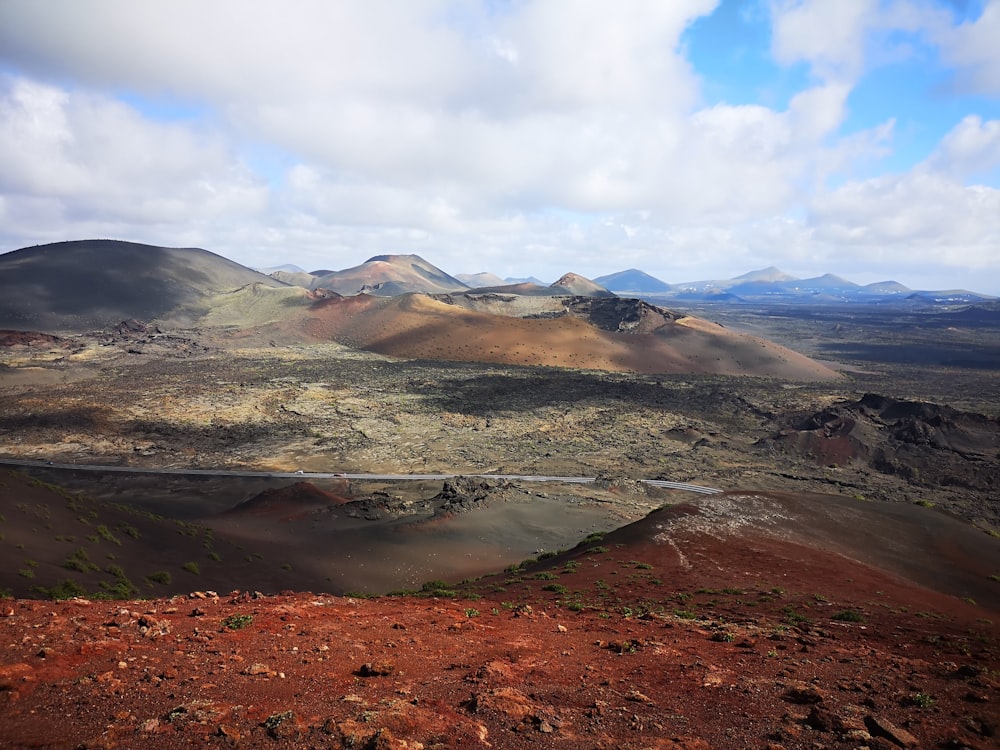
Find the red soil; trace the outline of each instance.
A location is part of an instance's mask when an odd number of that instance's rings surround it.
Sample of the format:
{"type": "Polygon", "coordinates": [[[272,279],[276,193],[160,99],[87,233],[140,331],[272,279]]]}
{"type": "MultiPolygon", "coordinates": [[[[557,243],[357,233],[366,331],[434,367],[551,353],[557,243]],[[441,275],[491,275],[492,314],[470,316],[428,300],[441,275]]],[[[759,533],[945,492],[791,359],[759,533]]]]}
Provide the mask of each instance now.
{"type": "Polygon", "coordinates": [[[978,606],[844,556],[798,534],[774,534],[759,522],[720,533],[717,513],[708,532],[698,525],[711,511],[693,504],[673,508],[556,557],[458,587],[461,598],[385,598],[365,600],[296,594],[257,598],[244,594],[131,602],[0,602],[0,745],[7,747],[189,747],[193,745],[255,747],[476,748],[798,748],[993,747],[1000,732],[1000,691],[997,610],[978,606]]]}
{"type": "Polygon", "coordinates": [[[772,342],[732,332],[712,323],[692,318],[669,321],[650,333],[627,333],[603,330],[575,316],[542,319],[518,318],[475,311],[442,302],[425,295],[409,295],[387,298],[362,295],[314,303],[304,324],[307,335],[393,356],[442,360],[564,367],[645,373],[714,373],[780,377],[795,380],[823,380],[837,378],[837,374],[827,367],[772,342]]]}

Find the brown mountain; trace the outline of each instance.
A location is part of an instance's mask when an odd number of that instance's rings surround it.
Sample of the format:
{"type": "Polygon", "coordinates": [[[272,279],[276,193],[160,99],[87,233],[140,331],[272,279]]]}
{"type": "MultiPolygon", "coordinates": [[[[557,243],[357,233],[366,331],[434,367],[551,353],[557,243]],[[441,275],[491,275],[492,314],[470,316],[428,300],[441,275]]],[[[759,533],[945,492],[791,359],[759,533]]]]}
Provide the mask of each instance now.
{"type": "Polygon", "coordinates": [[[522,282],[482,286],[473,290],[479,294],[491,294],[517,295],[531,297],[592,296],[605,297],[613,297],[617,295],[598,284],[575,273],[567,273],[551,285],[543,285],[532,282],[522,282]]]}
{"type": "Polygon", "coordinates": [[[364,292],[380,296],[390,296],[412,292],[436,293],[467,290],[468,286],[417,255],[380,255],[371,258],[361,265],[323,275],[319,275],[310,283],[313,289],[326,288],[343,295],[350,295],[364,292]]]}
{"type": "Polygon", "coordinates": [[[825,366],[771,342],[732,331],[700,319],[677,315],[636,300],[588,297],[528,298],[498,295],[446,295],[440,298],[417,294],[386,298],[365,295],[314,302],[303,325],[309,335],[388,355],[411,358],[553,366],[647,373],[718,373],[769,376],[800,380],[836,379],[837,374],[825,366]]]}
{"type": "Polygon", "coordinates": [[[598,284],[575,273],[566,273],[551,285],[551,289],[558,294],[566,294],[582,296],[615,296],[614,294],[598,284]]]}
{"type": "Polygon", "coordinates": [[[198,248],[171,248],[110,240],[84,240],[25,248],[0,255],[0,328],[27,330],[79,332],[110,327],[125,319],[157,320],[188,326],[208,310],[207,300],[219,292],[231,291],[249,284],[280,287],[284,284],[213,253],[198,248]]]}

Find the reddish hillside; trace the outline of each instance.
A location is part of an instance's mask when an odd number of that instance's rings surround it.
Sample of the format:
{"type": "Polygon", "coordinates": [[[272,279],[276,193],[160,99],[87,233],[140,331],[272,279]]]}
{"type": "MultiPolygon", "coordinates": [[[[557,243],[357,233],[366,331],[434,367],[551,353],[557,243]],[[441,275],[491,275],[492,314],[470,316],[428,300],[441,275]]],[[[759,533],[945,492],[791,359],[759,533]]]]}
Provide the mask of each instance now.
{"type": "Polygon", "coordinates": [[[253,497],[228,511],[229,515],[251,515],[266,516],[281,520],[300,518],[317,509],[342,505],[348,502],[348,498],[323,490],[308,482],[302,481],[286,487],[269,489],[253,497]]]}
{"type": "MultiPolygon", "coordinates": [[[[706,373],[768,376],[799,380],[818,380],[838,377],[833,370],[772,342],[732,332],[715,324],[688,317],[664,321],[651,332],[607,330],[575,315],[528,318],[481,312],[422,295],[381,298],[361,295],[350,298],[328,300],[314,304],[305,323],[306,332],[318,339],[331,339],[356,347],[399,357],[528,365],[538,365],[646,373],[706,373]]],[[[606,303],[617,304],[619,300],[609,299],[606,303]]]]}
{"type": "MultiPolygon", "coordinates": [[[[0,739],[3,747],[187,747],[191,746],[381,748],[623,748],[675,750],[766,748],[989,748],[1000,732],[1000,657],[996,608],[973,604],[846,555],[866,545],[837,531],[840,523],[857,529],[857,518],[837,519],[841,504],[828,498],[729,494],[667,509],[577,549],[455,588],[429,581],[418,596],[364,600],[312,595],[205,594],[137,602],[0,602],[0,739]]],[[[911,553],[975,578],[974,564],[995,564],[999,542],[981,534],[973,555],[935,557],[937,548],[913,547],[911,553]]],[[[872,535],[890,530],[890,517],[861,511],[872,535]]],[[[907,544],[920,524],[903,516],[896,519],[907,544]]],[[[960,539],[947,524],[941,541],[960,539]]]]}

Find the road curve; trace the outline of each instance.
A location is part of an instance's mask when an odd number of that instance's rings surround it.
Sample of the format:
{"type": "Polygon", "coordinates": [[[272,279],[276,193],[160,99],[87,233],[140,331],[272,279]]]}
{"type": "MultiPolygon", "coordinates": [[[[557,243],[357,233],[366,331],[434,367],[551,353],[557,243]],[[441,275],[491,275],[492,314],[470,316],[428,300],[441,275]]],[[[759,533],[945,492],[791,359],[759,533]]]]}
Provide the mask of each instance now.
{"type": "MultiPolygon", "coordinates": [[[[529,482],[558,482],[578,484],[588,484],[596,481],[596,477],[566,477],[537,475],[453,473],[427,474],[371,474],[298,472],[273,472],[202,469],[148,468],[119,466],[70,464],[31,460],[0,458],[0,464],[25,467],[131,474],[189,476],[271,478],[322,479],[342,478],[360,480],[397,480],[444,480],[461,476],[529,482]]],[[[643,479],[638,481],[658,487],[702,494],[718,494],[722,489],[672,481],[643,479]]]]}

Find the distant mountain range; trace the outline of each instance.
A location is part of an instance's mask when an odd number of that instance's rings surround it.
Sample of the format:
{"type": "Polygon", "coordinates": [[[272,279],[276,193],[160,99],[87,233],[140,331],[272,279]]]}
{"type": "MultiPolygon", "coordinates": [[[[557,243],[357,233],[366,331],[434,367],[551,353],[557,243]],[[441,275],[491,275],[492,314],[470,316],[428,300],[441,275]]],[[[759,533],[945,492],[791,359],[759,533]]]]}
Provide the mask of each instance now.
{"type": "Polygon", "coordinates": [[[945,290],[929,291],[913,290],[898,282],[890,280],[862,285],[832,274],[802,279],[786,273],[772,266],[728,279],[703,280],[670,284],[637,269],[631,269],[595,278],[594,281],[619,295],[629,295],[662,300],[749,302],[771,301],[787,303],[822,303],[845,302],[869,303],[908,302],[912,303],[969,304],[995,299],[991,296],[963,290],[945,290]]]}
{"type": "MultiPolygon", "coordinates": [[[[295,266],[282,266],[266,275],[203,249],[158,247],[114,240],[83,240],[25,248],[0,255],[0,327],[21,330],[88,330],[114,325],[127,318],[154,319],[185,325],[204,319],[211,307],[214,324],[252,314],[261,320],[279,317],[282,308],[272,301],[279,299],[298,300],[365,294],[378,297],[391,297],[409,293],[498,295],[528,297],[638,297],[662,305],[691,303],[892,304],[920,307],[959,307],[988,302],[996,298],[963,290],[915,291],[893,280],[864,285],[830,274],[800,280],[772,266],[725,280],[707,280],[670,284],[634,268],[590,280],[569,272],[548,286],[535,279],[502,279],[488,272],[454,277],[415,254],[379,255],[349,269],[306,272],[295,266]],[[266,295],[276,307],[264,317],[259,298],[266,295]],[[226,306],[220,307],[216,299],[220,293],[228,294],[226,306]]],[[[987,307],[968,312],[969,319],[996,319],[997,310],[987,307]]]]}
{"type": "Polygon", "coordinates": [[[714,279],[669,283],[639,269],[633,268],[589,279],[570,272],[549,286],[535,277],[502,279],[491,272],[465,273],[449,276],[417,256],[377,256],[354,268],[341,271],[322,270],[307,274],[295,267],[283,266],[268,270],[274,279],[309,289],[327,288],[342,294],[355,294],[361,291],[382,296],[390,296],[408,291],[432,293],[463,291],[540,296],[573,294],[582,295],[611,295],[637,297],[662,303],[677,302],[700,303],[720,302],[736,304],[765,302],[826,304],[839,302],[860,304],[947,305],[975,304],[997,298],[966,290],[914,290],[897,281],[889,280],[862,285],[830,273],[810,278],[798,278],[774,266],[751,271],[728,279],[714,279]],[[412,259],[412,266],[425,269],[427,276],[419,278],[404,278],[399,266],[375,268],[379,261],[412,259]]]}
{"type": "Polygon", "coordinates": [[[802,279],[789,274],[773,266],[745,273],[730,279],[701,280],[671,284],[638,269],[630,269],[591,279],[569,272],[548,286],[534,277],[503,279],[489,272],[450,275],[416,255],[385,255],[374,257],[357,266],[340,271],[322,270],[309,273],[280,270],[271,274],[273,279],[312,290],[327,289],[342,295],[365,293],[383,297],[412,292],[437,293],[474,291],[480,293],[513,294],[525,296],[632,296],[656,301],[752,303],[767,301],[786,303],[828,303],[973,304],[994,298],[965,290],[920,291],[891,280],[862,285],[832,274],[802,279]]]}

